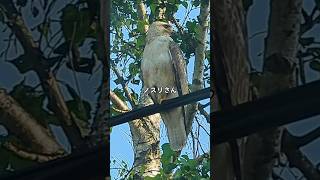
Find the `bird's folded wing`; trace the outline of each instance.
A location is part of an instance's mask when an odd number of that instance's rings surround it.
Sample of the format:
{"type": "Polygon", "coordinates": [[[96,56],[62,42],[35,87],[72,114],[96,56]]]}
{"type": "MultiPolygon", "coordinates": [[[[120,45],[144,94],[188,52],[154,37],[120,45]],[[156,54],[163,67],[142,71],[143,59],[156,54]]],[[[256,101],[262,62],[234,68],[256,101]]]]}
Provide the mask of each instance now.
{"type": "Polygon", "coordinates": [[[187,80],[187,76],[185,60],[183,56],[183,54],[177,43],[171,41],[169,45],[169,50],[171,57],[172,62],[175,75],[175,82],[179,96],[181,96],[189,93],[188,83],[187,80]]]}

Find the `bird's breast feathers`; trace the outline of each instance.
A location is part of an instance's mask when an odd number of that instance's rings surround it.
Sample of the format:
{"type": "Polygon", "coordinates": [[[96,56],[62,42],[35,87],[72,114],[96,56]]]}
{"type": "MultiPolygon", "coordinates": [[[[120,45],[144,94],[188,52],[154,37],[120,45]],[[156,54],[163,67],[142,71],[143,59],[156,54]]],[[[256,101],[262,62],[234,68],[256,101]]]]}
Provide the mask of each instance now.
{"type": "MultiPolygon", "coordinates": [[[[169,44],[172,40],[172,38],[163,36],[159,36],[149,43],[146,46],[143,53],[143,59],[141,65],[143,76],[148,76],[148,78],[151,76],[155,77],[160,79],[165,77],[172,76],[173,70],[171,59],[171,56],[169,50],[169,44]]],[[[171,79],[170,77],[170,81],[172,81],[171,79]]],[[[168,78],[167,83],[169,80],[168,78]]]]}

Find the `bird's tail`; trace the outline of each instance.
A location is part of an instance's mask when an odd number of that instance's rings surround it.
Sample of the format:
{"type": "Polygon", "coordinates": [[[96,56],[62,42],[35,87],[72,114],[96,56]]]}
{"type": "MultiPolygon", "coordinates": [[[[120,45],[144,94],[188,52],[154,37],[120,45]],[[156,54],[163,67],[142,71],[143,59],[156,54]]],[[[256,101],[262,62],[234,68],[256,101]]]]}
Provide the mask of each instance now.
{"type": "Polygon", "coordinates": [[[175,109],[165,113],[161,113],[162,118],[166,126],[167,130],[168,137],[171,149],[175,151],[179,151],[180,150],[185,146],[187,139],[186,131],[185,128],[184,117],[180,115],[182,114],[181,108],[176,108],[178,109],[175,109]]]}
{"type": "Polygon", "coordinates": [[[185,130],[183,125],[183,128],[178,127],[167,129],[168,130],[168,134],[170,146],[172,150],[177,151],[181,150],[185,146],[186,142],[187,139],[185,130]]]}

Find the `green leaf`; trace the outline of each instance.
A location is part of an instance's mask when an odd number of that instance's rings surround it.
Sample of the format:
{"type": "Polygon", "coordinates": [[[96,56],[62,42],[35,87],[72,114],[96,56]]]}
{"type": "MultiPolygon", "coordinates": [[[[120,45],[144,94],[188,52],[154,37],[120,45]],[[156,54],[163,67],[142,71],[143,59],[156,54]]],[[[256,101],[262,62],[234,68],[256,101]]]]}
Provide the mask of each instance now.
{"type": "Polygon", "coordinates": [[[142,36],[142,35],[137,38],[137,43],[136,44],[137,48],[143,48],[145,44],[145,36],[142,36]]]}
{"type": "Polygon", "coordinates": [[[117,85],[122,83],[123,82],[123,78],[121,76],[119,79],[118,77],[115,81],[114,79],[114,83],[118,84],[117,85]]]}
{"type": "Polygon", "coordinates": [[[311,69],[315,70],[316,71],[320,72],[320,62],[316,60],[312,60],[314,61],[311,61],[309,65],[311,69]]]}
{"type": "Polygon", "coordinates": [[[188,8],[188,2],[184,1],[180,3],[183,5],[181,6],[184,6],[187,10],[188,8]]]}
{"type": "Polygon", "coordinates": [[[29,71],[33,70],[33,64],[30,60],[34,58],[27,56],[29,55],[24,54],[22,55],[21,55],[15,59],[10,61],[9,62],[15,65],[15,66],[18,70],[19,72],[23,74],[29,71]]]}
{"type": "Polygon", "coordinates": [[[87,121],[91,118],[91,106],[88,102],[83,100],[80,102],[77,100],[70,100],[66,102],[66,103],[70,111],[74,113],[80,120],[87,121]],[[84,104],[83,105],[83,107],[82,107],[80,103],[84,104]]]}
{"type": "Polygon", "coordinates": [[[24,85],[24,80],[23,80],[13,88],[10,94],[22,107],[36,119],[39,123],[45,127],[47,127],[47,125],[48,121],[49,121],[55,124],[58,124],[58,121],[55,116],[51,115],[49,112],[44,109],[43,110],[43,105],[45,97],[45,95],[41,92],[36,92],[34,88],[30,86],[24,85]]]}
{"type": "Polygon", "coordinates": [[[151,14],[155,14],[156,12],[157,5],[154,3],[150,4],[150,6],[151,14]]]}
{"type": "Polygon", "coordinates": [[[84,41],[90,30],[90,15],[88,9],[85,8],[80,10],[75,6],[77,5],[72,5],[68,4],[62,11],[62,28],[64,36],[67,41],[73,41],[74,44],[80,44],[84,41]]]}
{"type": "Polygon", "coordinates": [[[198,7],[200,4],[200,0],[194,0],[193,2],[193,6],[198,7]]]}
{"type": "Polygon", "coordinates": [[[126,99],[124,95],[124,91],[122,89],[116,88],[112,91],[122,100],[125,101],[126,99]]]}
{"type": "Polygon", "coordinates": [[[50,27],[50,23],[47,22],[38,26],[38,31],[42,34],[43,34],[46,39],[48,38],[48,35],[50,27]]]}
{"type": "Polygon", "coordinates": [[[314,44],[314,37],[309,37],[307,38],[300,38],[299,41],[302,46],[307,46],[312,44],[313,42],[314,44]]]}
{"type": "Polygon", "coordinates": [[[200,25],[196,25],[194,28],[195,36],[198,41],[201,41],[200,37],[201,31],[202,30],[200,25]]]}
{"type": "Polygon", "coordinates": [[[118,109],[116,108],[118,107],[116,107],[112,104],[110,112],[111,112],[111,116],[116,116],[122,114],[120,112],[115,110],[114,108],[118,109]]]}
{"type": "Polygon", "coordinates": [[[80,72],[90,74],[92,74],[93,70],[95,66],[95,62],[96,64],[94,57],[88,58],[82,57],[81,56],[80,61],[76,61],[73,59],[72,58],[73,62],[73,67],[70,61],[67,62],[66,65],[70,70],[75,70],[73,71],[80,72]]]}
{"type": "Polygon", "coordinates": [[[58,54],[65,55],[69,50],[69,43],[65,42],[61,44],[56,48],[54,49],[53,53],[58,54]]]}
{"type": "Polygon", "coordinates": [[[27,2],[27,0],[17,0],[16,4],[19,6],[24,7],[26,6],[27,2]]]}
{"type": "Polygon", "coordinates": [[[166,143],[162,145],[162,148],[163,152],[161,156],[161,160],[162,166],[163,169],[166,174],[170,174],[174,168],[175,169],[177,167],[177,163],[173,160],[175,159],[177,155],[176,152],[171,149],[169,143],[166,143]]]}
{"type": "Polygon", "coordinates": [[[134,77],[136,75],[140,72],[140,68],[139,68],[137,63],[131,63],[129,66],[129,71],[130,75],[134,77]]]}
{"type": "Polygon", "coordinates": [[[197,24],[194,20],[193,22],[189,21],[186,23],[186,27],[187,27],[189,31],[194,33],[196,28],[197,28],[197,24]]]}

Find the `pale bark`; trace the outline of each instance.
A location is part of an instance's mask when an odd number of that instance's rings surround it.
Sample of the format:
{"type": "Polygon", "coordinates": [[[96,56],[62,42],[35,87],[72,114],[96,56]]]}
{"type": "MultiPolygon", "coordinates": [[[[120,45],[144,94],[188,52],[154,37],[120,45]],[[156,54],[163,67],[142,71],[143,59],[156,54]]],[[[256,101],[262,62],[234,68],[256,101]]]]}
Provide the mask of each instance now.
{"type": "MultiPolygon", "coordinates": [[[[160,114],[155,114],[140,119],[134,120],[129,122],[129,125],[132,137],[134,154],[134,159],[133,170],[135,173],[135,179],[141,179],[147,176],[152,177],[158,174],[160,170],[160,152],[159,148],[160,138],[160,114]]],[[[116,94],[110,91],[110,96],[111,102],[115,105],[117,109],[124,111],[128,111],[130,110],[125,102],[120,99],[116,94]]],[[[145,96],[141,95],[140,106],[147,106],[153,104],[151,100],[145,96]]]]}
{"type": "MultiPolygon", "coordinates": [[[[141,179],[147,176],[153,177],[160,172],[160,149],[159,145],[160,141],[160,116],[158,113],[140,119],[131,121],[128,123],[131,131],[133,145],[134,155],[134,159],[133,170],[135,173],[135,179],[141,179]]],[[[146,9],[145,4],[141,1],[136,1],[136,7],[137,11],[139,20],[145,21],[144,29],[144,33],[148,32],[148,22],[146,14],[146,9]]],[[[145,96],[141,93],[138,107],[143,107],[148,105],[153,104],[150,98],[145,96]]],[[[132,100],[133,99],[128,99],[132,107],[136,106],[132,100]]],[[[124,90],[128,87],[122,85],[124,90]]],[[[125,94],[130,98],[129,93],[125,94]]],[[[119,73],[115,75],[120,76],[119,73]]],[[[126,110],[127,108],[120,110],[126,110]]]]}
{"type": "Polygon", "coordinates": [[[5,147],[21,156],[21,157],[39,161],[44,161],[59,157],[65,152],[59,143],[55,139],[51,131],[48,127],[44,127],[27,112],[10,96],[4,90],[0,89],[0,115],[2,122],[9,131],[11,133],[15,136],[20,144],[19,147],[12,142],[5,143],[5,147]]]}
{"type": "MultiPolygon", "coordinates": [[[[272,0],[271,4],[268,35],[265,42],[264,66],[258,91],[260,97],[266,96],[295,86],[295,66],[298,62],[296,58],[301,20],[301,16],[302,0],[284,0],[282,1],[272,0]]],[[[266,180],[272,178],[272,170],[275,163],[276,159],[280,154],[280,150],[283,127],[278,127],[250,136],[246,145],[246,152],[244,162],[245,171],[243,175],[245,179],[264,179],[266,180]]]]}
{"type": "MultiPolygon", "coordinates": [[[[206,0],[201,2],[200,9],[200,13],[198,17],[199,21],[198,28],[199,26],[200,32],[199,30],[199,35],[196,41],[195,56],[195,61],[193,75],[192,79],[191,92],[194,92],[203,89],[204,85],[203,78],[204,69],[204,65],[206,46],[207,38],[209,27],[210,2],[210,1],[206,0]]],[[[186,111],[187,117],[186,115],[187,120],[186,125],[186,132],[188,135],[192,128],[192,126],[193,120],[198,109],[198,103],[195,103],[187,105],[186,111]]]]}
{"type": "MultiPolygon", "coordinates": [[[[142,118],[138,120],[131,121],[129,124],[131,132],[133,142],[134,156],[134,171],[138,173],[139,171],[143,177],[149,176],[152,177],[160,173],[160,169],[160,115],[158,112],[157,114],[151,115],[147,117],[142,118]],[[139,170],[144,166],[144,171],[139,170]]],[[[153,104],[153,103],[149,97],[144,97],[142,90],[140,101],[139,103],[140,107],[147,106],[153,104]]]]}

